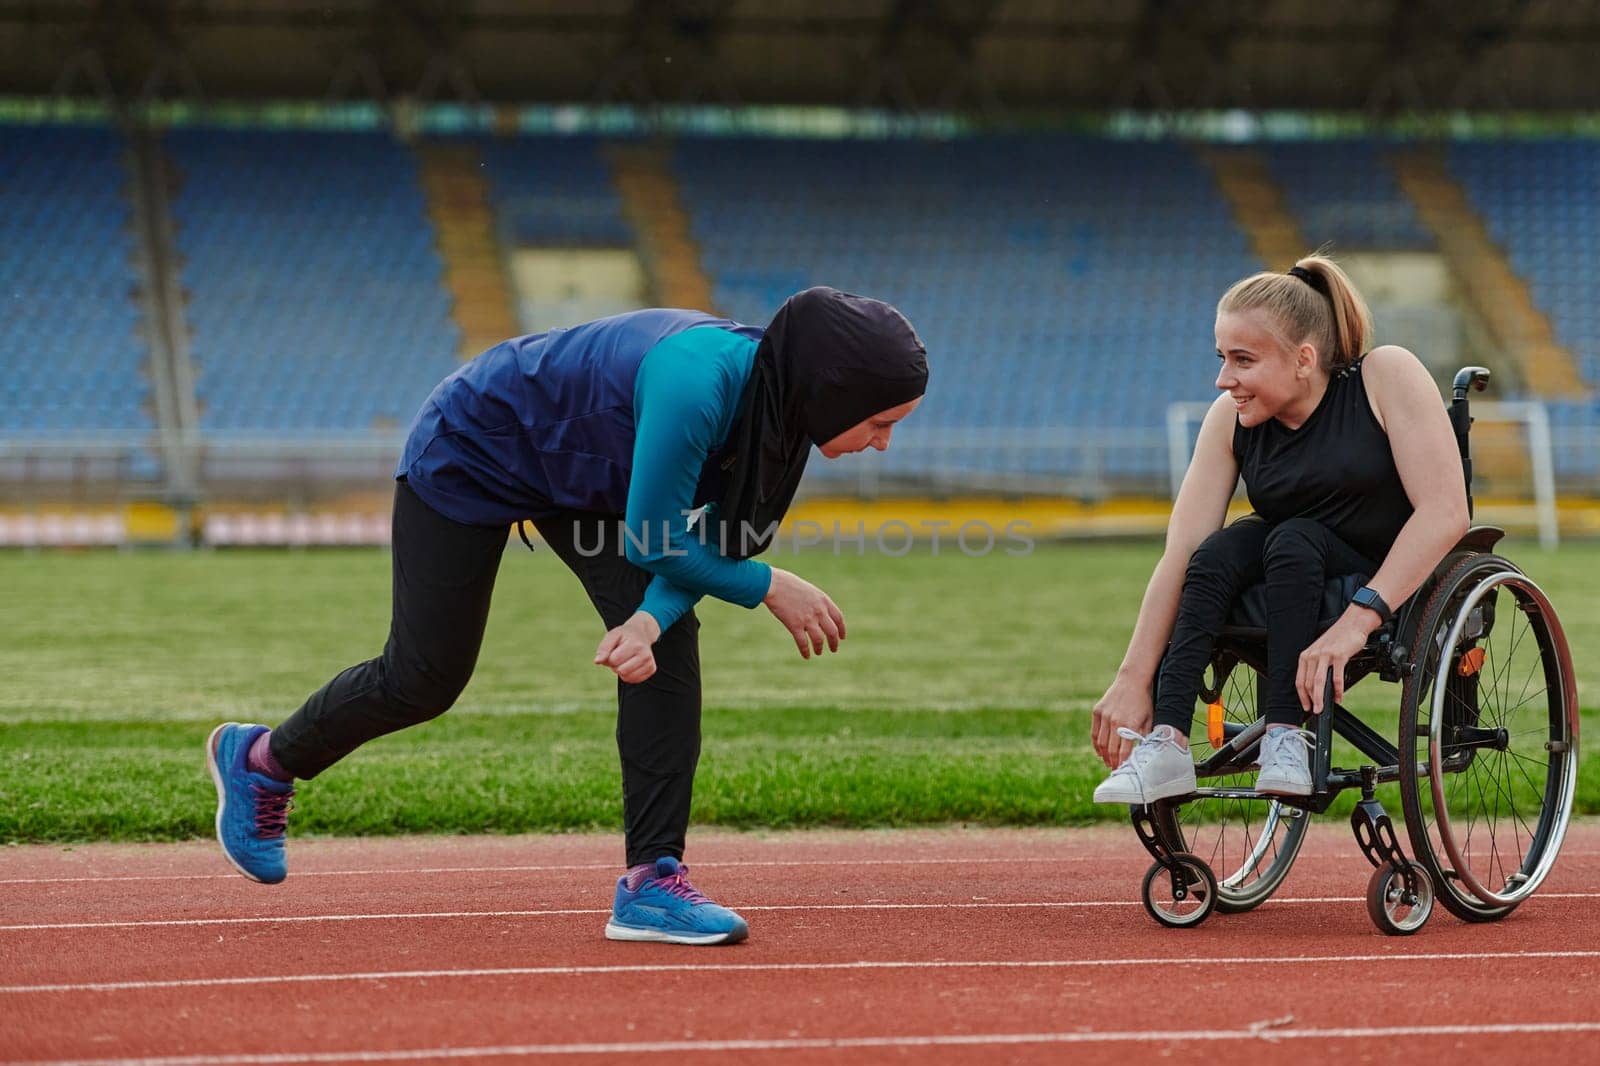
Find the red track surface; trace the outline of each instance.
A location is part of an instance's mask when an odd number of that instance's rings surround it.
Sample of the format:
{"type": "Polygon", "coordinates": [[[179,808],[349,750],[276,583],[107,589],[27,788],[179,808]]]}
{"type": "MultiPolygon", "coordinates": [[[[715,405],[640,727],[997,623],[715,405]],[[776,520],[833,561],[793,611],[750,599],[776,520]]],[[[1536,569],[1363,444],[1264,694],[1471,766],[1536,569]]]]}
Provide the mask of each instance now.
{"type": "Polygon", "coordinates": [[[1319,821],[1278,899],[1245,916],[1216,915],[1196,931],[1159,928],[1138,905],[1138,882],[1148,862],[1129,830],[941,831],[755,835],[695,833],[688,858],[697,884],[750,919],[752,940],[727,949],[612,943],[600,936],[621,851],[615,837],[291,841],[291,877],[281,886],[258,886],[232,873],[210,844],[0,849],[0,1061],[304,1062],[543,1058],[596,1063],[673,1050],[721,1063],[1108,1063],[1203,1055],[1236,1065],[1318,1057],[1401,1062],[1595,1061],[1600,1029],[1600,825],[1574,825],[1554,875],[1531,901],[1501,923],[1466,926],[1440,908],[1416,937],[1385,938],[1370,925],[1362,899],[1369,869],[1341,824],[1319,821]]]}

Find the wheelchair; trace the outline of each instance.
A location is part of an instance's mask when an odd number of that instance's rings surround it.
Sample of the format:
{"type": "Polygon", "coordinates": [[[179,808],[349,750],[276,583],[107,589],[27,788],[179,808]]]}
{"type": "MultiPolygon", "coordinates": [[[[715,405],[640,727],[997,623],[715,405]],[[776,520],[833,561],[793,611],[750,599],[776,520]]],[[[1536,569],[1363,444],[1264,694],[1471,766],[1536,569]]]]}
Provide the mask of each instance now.
{"type": "MultiPolygon", "coordinates": [[[[1257,701],[1268,664],[1264,588],[1249,589],[1236,603],[1217,641],[1200,694],[1209,706],[1190,733],[1199,786],[1192,794],[1130,808],[1137,835],[1154,860],[1140,889],[1147,913],[1167,927],[1196,927],[1214,912],[1245,913],[1266,901],[1285,879],[1303,842],[1311,814],[1325,812],[1344,789],[1361,788],[1351,822],[1359,848],[1374,868],[1365,893],[1369,917],[1386,935],[1411,935],[1423,927],[1437,902],[1466,922],[1503,919],[1537,889],[1556,861],[1572,811],[1577,777],[1578,704],[1570,650],[1548,596],[1512,562],[1493,552],[1504,531],[1475,525],[1345,668],[1346,691],[1369,674],[1400,686],[1397,741],[1393,743],[1333,700],[1331,678],[1316,721],[1310,796],[1288,797],[1258,793],[1250,785],[1264,724],[1257,701]],[[1408,856],[1374,790],[1378,783],[1398,783],[1411,852],[1408,856]],[[1334,736],[1348,742],[1364,760],[1353,769],[1332,766],[1334,736]]],[[[1469,392],[1486,388],[1489,371],[1467,366],[1454,377],[1450,409],[1472,510],[1469,392]]],[[[1370,575],[1352,575],[1326,583],[1319,631],[1332,624],[1370,575]]]]}

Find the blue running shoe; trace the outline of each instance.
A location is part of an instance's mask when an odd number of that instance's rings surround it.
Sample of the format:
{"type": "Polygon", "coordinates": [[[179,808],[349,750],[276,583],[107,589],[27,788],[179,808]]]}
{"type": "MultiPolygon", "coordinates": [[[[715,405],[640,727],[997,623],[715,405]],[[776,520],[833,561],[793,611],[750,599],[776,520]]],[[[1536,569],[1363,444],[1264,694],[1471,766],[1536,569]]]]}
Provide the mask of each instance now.
{"type": "Polygon", "coordinates": [[[252,742],[269,727],[229,722],[215,728],[207,742],[207,765],[217,791],[216,835],[227,859],[241,874],[261,883],[278,883],[286,879],[286,821],[294,786],[249,770],[245,760],[252,742]]]}
{"type": "Polygon", "coordinates": [[[610,940],[664,942],[693,945],[735,944],[748,938],[748,926],[740,916],[708,899],[688,881],[688,868],[671,857],[662,857],[655,862],[655,876],[642,882],[636,890],[629,890],[627,875],[618,880],[612,916],[605,928],[605,936],[610,940]]]}

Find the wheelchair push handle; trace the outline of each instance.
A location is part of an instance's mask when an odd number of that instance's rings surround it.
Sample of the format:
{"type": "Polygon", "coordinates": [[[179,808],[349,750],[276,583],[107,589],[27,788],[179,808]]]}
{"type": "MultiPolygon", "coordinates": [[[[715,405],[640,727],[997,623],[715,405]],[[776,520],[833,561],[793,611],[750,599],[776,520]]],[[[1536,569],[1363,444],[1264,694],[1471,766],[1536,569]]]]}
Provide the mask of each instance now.
{"type": "Polygon", "coordinates": [[[1465,399],[1469,389],[1482,391],[1486,389],[1490,376],[1490,372],[1487,368],[1476,366],[1468,366],[1458,370],[1453,380],[1452,389],[1452,399],[1458,402],[1465,399]]]}
{"type": "Polygon", "coordinates": [[[1472,422],[1467,395],[1470,390],[1484,391],[1491,376],[1487,368],[1476,366],[1467,366],[1458,370],[1454,377],[1452,387],[1452,402],[1449,406],[1448,412],[1461,457],[1469,518],[1474,513],[1474,504],[1472,493],[1472,466],[1468,439],[1472,422]]]}

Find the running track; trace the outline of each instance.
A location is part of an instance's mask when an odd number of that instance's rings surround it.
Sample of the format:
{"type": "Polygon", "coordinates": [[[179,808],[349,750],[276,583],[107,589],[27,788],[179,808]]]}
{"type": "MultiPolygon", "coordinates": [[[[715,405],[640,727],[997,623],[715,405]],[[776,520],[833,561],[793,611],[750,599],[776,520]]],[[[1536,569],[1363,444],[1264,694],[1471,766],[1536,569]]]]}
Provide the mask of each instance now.
{"type": "Polygon", "coordinates": [[[1340,821],[1319,820],[1279,899],[1246,916],[1216,915],[1200,930],[1166,931],[1148,920],[1136,898],[1146,859],[1128,829],[773,834],[695,833],[688,858],[699,886],[745,913],[753,932],[748,944],[713,949],[607,942],[600,935],[620,854],[615,836],[291,841],[291,878],[280,886],[257,886],[232,873],[209,844],[0,849],[0,1062],[185,1063],[445,1062],[459,1059],[636,1062],[642,1054],[679,1052],[709,1063],[1117,1063],[1201,1055],[1237,1066],[1311,1058],[1376,1062],[1595,1061],[1600,1019],[1600,825],[1574,825],[1556,871],[1537,896],[1502,923],[1467,926],[1440,909],[1416,937],[1387,939],[1368,923],[1362,898],[1369,869],[1340,821]]]}

